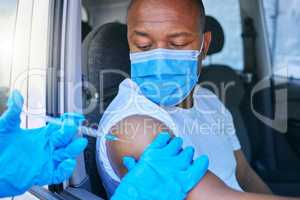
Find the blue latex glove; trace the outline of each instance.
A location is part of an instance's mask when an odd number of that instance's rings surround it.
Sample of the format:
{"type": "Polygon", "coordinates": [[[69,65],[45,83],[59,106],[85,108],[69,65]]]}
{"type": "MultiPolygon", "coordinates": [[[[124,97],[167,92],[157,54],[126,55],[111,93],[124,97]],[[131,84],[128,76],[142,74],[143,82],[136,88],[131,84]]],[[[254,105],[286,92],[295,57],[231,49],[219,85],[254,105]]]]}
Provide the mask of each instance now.
{"type": "Polygon", "coordinates": [[[73,114],[69,117],[65,114],[63,120],[63,125],[49,124],[45,127],[37,129],[33,129],[25,130],[20,128],[20,114],[22,110],[23,102],[22,96],[16,90],[10,97],[7,105],[8,109],[0,118],[0,197],[19,195],[23,193],[34,185],[40,186],[50,184],[57,184],[63,182],[71,176],[76,164],[75,158],[84,150],[87,144],[87,139],[80,139],[72,140],[77,131],[79,122],[74,121],[79,118],[73,114]]]}
{"type": "Polygon", "coordinates": [[[203,177],[207,171],[209,162],[207,156],[202,156],[193,162],[194,149],[190,147],[182,150],[182,138],[176,138],[171,140],[171,135],[164,133],[159,135],[149,147],[145,151],[137,163],[133,157],[124,157],[123,162],[129,171],[129,173],[123,178],[112,199],[113,200],[181,200],[185,199],[189,191],[191,191],[203,177]]]}

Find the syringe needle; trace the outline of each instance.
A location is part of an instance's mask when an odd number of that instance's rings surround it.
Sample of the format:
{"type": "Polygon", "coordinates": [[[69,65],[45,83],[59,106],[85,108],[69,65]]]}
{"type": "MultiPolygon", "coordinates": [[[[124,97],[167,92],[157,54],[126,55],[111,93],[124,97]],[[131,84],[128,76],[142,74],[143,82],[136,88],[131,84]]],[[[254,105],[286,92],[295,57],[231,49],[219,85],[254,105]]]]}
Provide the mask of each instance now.
{"type": "Polygon", "coordinates": [[[112,142],[117,142],[115,141],[120,142],[127,143],[131,143],[131,142],[127,140],[121,139],[118,137],[110,133],[108,134],[106,134],[105,137],[106,140],[112,142]]]}
{"type": "Polygon", "coordinates": [[[98,138],[102,137],[100,133],[99,135],[99,132],[95,129],[84,126],[80,126],[79,128],[79,132],[84,135],[96,138],[98,138]]]}
{"type": "MultiPolygon", "coordinates": [[[[98,138],[102,137],[102,134],[96,129],[91,128],[86,126],[79,126],[78,131],[79,129],[79,134],[96,138],[98,138]]],[[[46,121],[44,122],[52,123],[58,125],[62,125],[62,123],[63,123],[61,119],[49,116],[41,116],[35,118],[43,118],[46,121]]],[[[119,142],[130,143],[129,141],[121,139],[118,137],[112,134],[106,134],[105,137],[107,141],[115,142],[119,142]]],[[[33,116],[29,116],[34,118],[36,117],[33,116]]]]}

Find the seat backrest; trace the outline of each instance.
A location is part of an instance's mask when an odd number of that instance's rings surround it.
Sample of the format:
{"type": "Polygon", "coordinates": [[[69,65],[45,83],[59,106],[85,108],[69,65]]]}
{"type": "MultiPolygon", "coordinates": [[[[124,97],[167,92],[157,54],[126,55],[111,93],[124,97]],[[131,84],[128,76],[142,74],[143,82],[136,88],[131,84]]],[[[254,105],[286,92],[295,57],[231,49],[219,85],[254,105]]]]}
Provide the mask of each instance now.
{"type": "MultiPolygon", "coordinates": [[[[241,111],[241,103],[245,94],[244,82],[236,71],[234,71],[232,67],[220,64],[210,64],[202,69],[200,78],[200,82],[202,86],[214,92],[230,111],[233,117],[234,123],[236,129],[236,133],[241,143],[242,149],[246,157],[249,162],[251,161],[251,149],[249,137],[241,111]],[[213,85],[214,87],[210,86],[213,85]]],[[[210,31],[212,34],[212,41],[209,52],[208,51],[208,56],[221,52],[224,46],[225,41],[225,37],[223,29],[218,21],[214,18],[210,16],[206,17],[207,24],[206,31],[210,31]]]]}
{"type": "MultiPolygon", "coordinates": [[[[129,49],[127,39],[127,26],[119,23],[109,23],[103,25],[89,33],[84,41],[83,46],[82,64],[83,68],[83,79],[93,86],[94,89],[89,89],[85,88],[83,91],[84,99],[84,104],[86,107],[92,103],[96,106],[90,113],[89,111],[85,116],[89,123],[95,124],[94,129],[97,126],[101,118],[102,114],[117,94],[119,85],[122,81],[130,75],[130,68],[129,49]]],[[[92,192],[106,199],[105,191],[102,185],[101,179],[98,175],[96,160],[96,140],[93,138],[88,138],[89,142],[87,149],[85,152],[85,156],[87,171],[89,175],[92,189],[92,192]]]]}
{"type": "Polygon", "coordinates": [[[90,94],[93,90],[89,91],[89,94],[86,94],[88,102],[92,101],[96,102],[96,108],[87,115],[89,118],[90,122],[98,123],[101,117],[98,113],[102,114],[115,96],[117,94],[119,85],[124,79],[130,77],[130,69],[129,48],[127,40],[127,26],[120,23],[109,23],[101,26],[90,33],[85,40],[83,44],[83,51],[82,62],[84,78],[87,81],[92,84],[95,89],[94,94],[90,94]]]}

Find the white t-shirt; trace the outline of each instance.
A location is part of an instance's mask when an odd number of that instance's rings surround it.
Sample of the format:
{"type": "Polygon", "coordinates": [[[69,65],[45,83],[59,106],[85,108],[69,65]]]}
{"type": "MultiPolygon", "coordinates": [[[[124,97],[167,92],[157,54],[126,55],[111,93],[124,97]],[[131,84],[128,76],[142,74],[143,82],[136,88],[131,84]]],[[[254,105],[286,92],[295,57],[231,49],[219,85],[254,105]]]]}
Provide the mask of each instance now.
{"type": "MultiPolygon", "coordinates": [[[[183,138],[184,146],[193,146],[195,149],[195,157],[205,154],[209,156],[210,162],[209,170],[221,179],[230,187],[237,190],[242,191],[236,179],[236,169],[237,163],[233,152],[242,148],[236,135],[232,117],[230,113],[213,93],[206,89],[197,86],[194,91],[194,106],[190,109],[184,109],[176,107],[161,107],[153,103],[142,94],[138,86],[130,79],[126,79],[120,84],[118,94],[106,110],[99,125],[99,132],[104,135],[110,132],[110,129],[120,121],[130,116],[137,115],[145,115],[159,120],[172,130],[175,135],[183,138]]],[[[120,182],[120,178],[116,174],[111,166],[107,153],[105,142],[105,137],[103,136],[98,143],[100,145],[98,148],[98,158],[102,162],[107,174],[116,181],[120,182]]]]}

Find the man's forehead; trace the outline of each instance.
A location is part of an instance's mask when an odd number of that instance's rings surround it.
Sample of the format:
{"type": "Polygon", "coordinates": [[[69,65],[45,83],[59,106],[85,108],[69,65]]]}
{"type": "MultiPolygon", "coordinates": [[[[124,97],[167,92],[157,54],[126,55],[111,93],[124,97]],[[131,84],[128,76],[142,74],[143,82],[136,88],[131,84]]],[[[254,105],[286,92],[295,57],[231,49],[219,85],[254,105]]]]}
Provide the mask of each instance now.
{"type": "Polygon", "coordinates": [[[137,3],[134,3],[129,10],[129,16],[132,15],[137,19],[141,18],[140,17],[149,19],[153,19],[153,21],[158,21],[162,19],[160,18],[164,18],[167,20],[172,20],[177,17],[180,16],[180,17],[187,16],[192,16],[199,15],[199,11],[195,5],[196,4],[190,3],[193,1],[187,0],[136,0],[137,3]]]}
{"type": "Polygon", "coordinates": [[[174,24],[178,23],[191,24],[198,24],[198,20],[200,20],[199,16],[199,12],[195,5],[190,2],[192,1],[184,0],[171,0],[173,1],[165,0],[154,0],[156,1],[148,0],[135,0],[137,1],[130,9],[128,16],[128,24],[134,25],[151,23],[154,24],[172,23],[174,24]]]}
{"type": "Polygon", "coordinates": [[[138,7],[142,5],[144,8],[148,8],[148,6],[153,7],[153,6],[162,7],[166,6],[169,7],[173,6],[174,7],[181,7],[181,8],[194,6],[197,1],[198,0],[132,0],[128,9],[130,9],[133,7],[138,7]]]}

